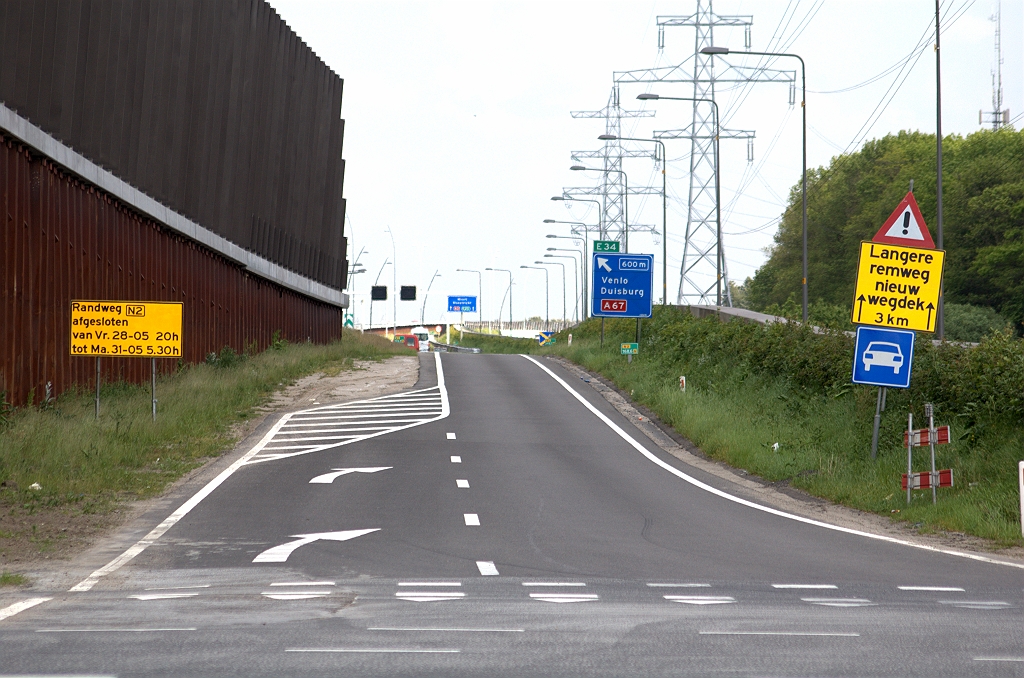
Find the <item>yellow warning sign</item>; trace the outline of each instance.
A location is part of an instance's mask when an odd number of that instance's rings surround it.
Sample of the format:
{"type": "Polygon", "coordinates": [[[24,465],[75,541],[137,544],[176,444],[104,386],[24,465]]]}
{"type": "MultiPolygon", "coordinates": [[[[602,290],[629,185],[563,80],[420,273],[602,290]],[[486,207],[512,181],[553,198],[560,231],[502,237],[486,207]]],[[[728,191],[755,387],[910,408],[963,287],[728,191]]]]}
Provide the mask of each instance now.
{"type": "Polygon", "coordinates": [[[182,302],[90,301],[71,301],[70,341],[70,355],[84,356],[147,357],[151,358],[166,357],[174,358],[182,356],[182,326],[183,306],[182,302]]]}
{"type": "Polygon", "coordinates": [[[916,248],[875,242],[861,242],[852,316],[853,323],[930,332],[934,331],[943,270],[945,252],[941,250],[916,248]]]}

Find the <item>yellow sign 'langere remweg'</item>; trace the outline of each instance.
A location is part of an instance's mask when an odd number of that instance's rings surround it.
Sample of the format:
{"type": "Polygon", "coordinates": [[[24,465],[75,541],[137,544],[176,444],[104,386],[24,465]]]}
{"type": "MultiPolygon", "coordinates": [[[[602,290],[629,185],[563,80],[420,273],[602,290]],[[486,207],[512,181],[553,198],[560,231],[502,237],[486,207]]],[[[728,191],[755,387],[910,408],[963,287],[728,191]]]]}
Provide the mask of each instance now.
{"type": "Polygon", "coordinates": [[[163,357],[176,358],[182,356],[182,326],[183,306],[182,302],[92,301],[71,301],[70,354],[78,356],[98,356],[154,358],[163,357]]]}
{"type": "Polygon", "coordinates": [[[916,248],[873,242],[861,242],[852,316],[853,323],[930,332],[934,331],[941,286],[945,252],[941,250],[916,248]]]}

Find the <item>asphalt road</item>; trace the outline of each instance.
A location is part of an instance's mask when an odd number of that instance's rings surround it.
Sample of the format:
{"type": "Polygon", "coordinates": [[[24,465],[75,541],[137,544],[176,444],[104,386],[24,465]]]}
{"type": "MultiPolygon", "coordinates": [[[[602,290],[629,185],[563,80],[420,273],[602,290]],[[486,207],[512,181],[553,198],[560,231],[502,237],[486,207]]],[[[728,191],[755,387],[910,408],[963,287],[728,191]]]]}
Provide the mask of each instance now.
{"type": "Polygon", "coordinates": [[[907,546],[816,525],[735,501],[736,487],[668,456],[643,436],[596,391],[551,361],[515,356],[423,355],[421,383],[410,393],[345,406],[316,407],[278,419],[257,446],[132,550],[69,591],[6,593],[0,599],[0,675],[244,676],[1024,676],[1024,570],[907,546]],[[443,366],[443,384],[438,386],[435,360],[443,366]]]}

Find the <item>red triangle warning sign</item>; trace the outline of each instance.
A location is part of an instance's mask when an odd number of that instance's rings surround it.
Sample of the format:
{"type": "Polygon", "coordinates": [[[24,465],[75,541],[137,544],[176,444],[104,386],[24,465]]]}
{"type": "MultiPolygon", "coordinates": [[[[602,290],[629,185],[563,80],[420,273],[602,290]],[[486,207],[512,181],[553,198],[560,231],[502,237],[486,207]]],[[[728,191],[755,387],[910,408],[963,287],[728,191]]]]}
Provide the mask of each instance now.
{"type": "Polygon", "coordinates": [[[928,249],[935,249],[935,245],[925,223],[912,192],[909,192],[871,240],[874,242],[928,249]]]}

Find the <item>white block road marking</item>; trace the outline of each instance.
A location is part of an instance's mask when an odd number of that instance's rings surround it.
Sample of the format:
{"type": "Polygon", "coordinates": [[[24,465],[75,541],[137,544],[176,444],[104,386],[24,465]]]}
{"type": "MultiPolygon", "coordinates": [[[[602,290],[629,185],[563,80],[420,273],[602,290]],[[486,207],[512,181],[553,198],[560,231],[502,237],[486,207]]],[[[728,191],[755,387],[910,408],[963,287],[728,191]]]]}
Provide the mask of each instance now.
{"type": "Polygon", "coordinates": [[[462,461],[461,456],[452,455],[450,458],[451,463],[461,463],[462,461]]]}
{"type": "Polygon", "coordinates": [[[411,653],[434,654],[444,654],[461,653],[460,649],[416,649],[394,648],[287,648],[285,652],[306,653],[411,653]]]}
{"type": "Polygon", "coordinates": [[[586,602],[599,599],[597,594],[571,594],[549,593],[532,593],[528,595],[532,599],[544,602],[559,603],[565,603],[586,602]]]}
{"type": "Polygon", "coordinates": [[[1003,601],[958,601],[940,600],[939,603],[943,605],[949,605],[960,608],[973,609],[984,609],[988,610],[999,609],[1005,609],[1013,606],[1009,602],[1003,601]]]}
{"type": "Polygon", "coordinates": [[[155,593],[153,594],[140,594],[128,596],[128,598],[143,601],[174,599],[186,598],[198,596],[198,593],[155,593]]]}
{"type": "Polygon", "coordinates": [[[493,576],[500,575],[493,561],[476,561],[476,564],[481,575],[486,576],[493,576]]]}
{"type": "Polygon", "coordinates": [[[457,632],[480,633],[500,633],[505,632],[520,633],[524,633],[526,629],[487,628],[444,628],[422,627],[368,627],[367,630],[372,631],[420,632],[457,632]]]}
{"type": "Polygon", "coordinates": [[[261,596],[276,600],[299,600],[326,597],[331,594],[331,591],[307,591],[298,592],[268,591],[261,592],[261,596]]]}
{"type": "Polygon", "coordinates": [[[704,583],[647,583],[646,585],[649,587],[683,588],[701,588],[710,587],[710,584],[704,583]]]}
{"type": "Polygon", "coordinates": [[[417,602],[435,602],[463,599],[467,595],[463,592],[449,591],[437,592],[415,591],[409,591],[407,592],[399,592],[395,593],[396,597],[402,600],[417,602]]]}
{"type": "Polygon", "coordinates": [[[472,513],[464,514],[464,518],[466,526],[480,526],[480,520],[477,514],[472,513]]]}
{"type": "Polygon", "coordinates": [[[585,587],[587,583],[581,582],[522,582],[522,586],[528,587],[532,586],[547,587],[585,587]]]}
{"type": "Polygon", "coordinates": [[[772,584],[771,587],[778,589],[837,589],[837,585],[817,584],[772,584]]]}
{"type": "Polygon", "coordinates": [[[700,631],[698,635],[719,635],[742,636],[800,636],[823,637],[859,637],[860,633],[840,633],[818,632],[758,632],[752,631],[748,632],[730,631],[700,631]]]}
{"type": "Polygon", "coordinates": [[[469,483],[467,479],[457,479],[456,482],[458,488],[469,488],[469,483]]]}
{"type": "Polygon", "coordinates": [[[52,599],[51,597],[41,597],[39,598],[32,598],[17,602],[4,608],[0,609],[0,620],[4,620],[32,607],[48,601],[52,599]]]}
{"type": "Polygon", "coordinates": [[[446,439],[451,440],[455,440],[456,438],[456,434],[452,432],[448,432],[447,434],[446,432],[446,439]]]}
{"type": "Polygon", "coordinates": [[[943,592],[964,592],[965,588],[955,587],[927,586],[898,586],[898,590],[909,591],[920,591],[943,592]]]}
{"type": "Polygon", "coordinates": [[[331,484],[338,477],[352,473],[361,473],[368,474],[390,469],[394,467],[359,467],[355,468],[337,468],[332,470],[333,472],[317,476],[309,481],[310,484],[331,484]]]}
{"type": "Polygon", "coordinates": [[[299,539],[273,547],[264,551],[255,558],[252,562],[286,562],[291,553],[298,548],[305,545],[319,540],[340,541],[345,541],[374,532],[379,531],[380,528],[365,529],[298,535],[290,535],[299,539]]]}
{"type": "Polygon", "coordinates": [[[652,462],[686,482],[717,496],[754,509],[806,524],[858,536],[912,547],[936,553],[941,553],[1020,569],[1024,569],[1024,563],[1015,563],[974,554],[939,548],[891,537],[833,525],[765,506],[730,494],[698,480],[660,459],[622,429],[547,367],[532,357],[521,354],[523,358],[533,363],[549,375],[585,407],[638,452],[652,462]]]}
{"type": "Polygon", "coordinates": [[[318,581],[316,582],[278,582],[270,583],[270,587],[292,587],[311,586],[326,587],[335,586],[335,581],[318,581]]]}
{"type": "Polygon", "coordinates": [[[396,584],[400,587],[461,587],[461,582],[400,582],[396,584]]]}
{"type": "Polygon", "coordinates": [[[737,601],[732,597],[724,596],[693,596],[671,595],[664,595],[664,599],[682,604],[701,605],[727,604],[734,603],[737,601]]]}
{"type": "Polygon", "coordinates": [[[875,606],[876,604],[867,599],[853,598],[801,598],[802,601],[817,605],[836,607],[854,607],[875,606]]]}
{"type": "Polygon", "coordinates": [[[195,589],[210,588],[211,584],[207,584],[203,585],[180,586],[164,587],[157,587],[147,588],[143,590],[147,591],[180,590],[183,589],[195,589]]]}

